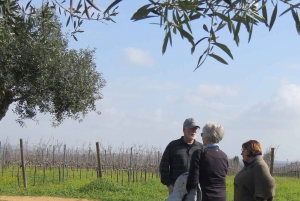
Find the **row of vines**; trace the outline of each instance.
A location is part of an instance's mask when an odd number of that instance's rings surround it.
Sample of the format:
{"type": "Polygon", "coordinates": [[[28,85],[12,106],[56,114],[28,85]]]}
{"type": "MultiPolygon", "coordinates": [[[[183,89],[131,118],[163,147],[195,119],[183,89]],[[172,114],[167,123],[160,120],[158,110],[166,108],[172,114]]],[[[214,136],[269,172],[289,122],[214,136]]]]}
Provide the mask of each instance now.
{"type": "MultiPolygon", "coordinates": [[[[30,145],[28,141],[21,144],[21,138],[20,144],[13,146],[8,141],[3,144],[0,143],[0,152],[1,176],[8,175],[16,178],[16,182],[21,186],[25,176],[31,183],[28,185],[43,185],[49,183],[58,183],[63,182],[68,179],[81,179],[93,177],[105,177],[123,184],[127,184],[131,182],[146,182],[154,178],[159,178],[159,164],[161,159],[162,151],[154,147],[149,147],[138,145],[126,148],[124,147],[114,148],[111,146],[106,146],[98,142],[94,144],[83,145],[80,147],[69,147],[65,144],[57,142],[53,143],[40,143],[36,145],[30,145]],[[26,168],[26,172],[22,175],[22,170],[23,163],[26,168]],[[97,152],[97,143],[99,147],[99,155],[97,152]],[[21,152],[23,152],[23,162],[21,152]]],[[[237,173],[242,167],[239,161],[238,157],[229,160],[229,170],[228,174],[233,175],[237,173]]]]}

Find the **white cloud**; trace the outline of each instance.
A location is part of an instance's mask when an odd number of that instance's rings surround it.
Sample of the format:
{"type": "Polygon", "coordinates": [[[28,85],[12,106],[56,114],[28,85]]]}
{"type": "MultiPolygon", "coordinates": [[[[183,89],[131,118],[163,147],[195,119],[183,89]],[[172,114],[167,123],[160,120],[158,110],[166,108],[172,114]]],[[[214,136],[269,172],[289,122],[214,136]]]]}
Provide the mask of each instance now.
{"type": "Polygon", "coordinates": [[[238,95],[240,87],[238,86],[230,86],[212,85],[204,85],[204,84],[198,86],[195,91],[189,92],[196,95],[204,99],[209,99],[227,97],[233,97],[238,95]]]}
{"type": "Polygon", "coordinates": [[[279,90],[277,92],[274,97],[271,101],[272,107],[270,108],[270,112],[273,113],[289,114],[293,114],[300,115],[300,86],[298,86],[294,84],[288,84],[281,86],[279,90]]]}
{"type": "Polygon", "coordinates": [[[161,109],[157,109],[154,111],[155,117],[154,115],[154,120],[158,122],[163,120],[163,111],[161,109]]]}
{"type": "Polygon", "coordinates": [[[285,122],[287,119],[292,118],[291,121],[295,120],[299,120],[300,116],[300,86],[293,84],[283,84],[277,91],[270,99],[266,101],[262,101],[255,104],[247,111],[245,115],[252,119],[256,119],[262,122],[273,122],[273,124],[277,124],[279,122],[285,122]]]}
{"type": "Polygon", "coordinates": [[[148,51],[144,51],[136,48],[130,47],[123,49],[123,51],[125,55],[127,61],[132,64],[137,65],[151,65],[155,62],[153,62],[153,58],[151,57],[149,52],[148,51]]]}
{"type": "Polygon", "coordinates": [[[238,96],[240,88],[239,86],[231,86],[209,85],[204,85],[204,84],[192,89],[187,91],[187,93],[180,93],[183,95],[179,96],[173,96],[169,95],[167,96],[167,100],[168,102],[179,103],[185,103],[197,105],[201,105],[205,103],[208,105],[211,105],[211,109],[216,107],[220,109],[226,109],[234,107],[223,103],[222,102],[225,98],[238,96]]]}
{"type": "Polygon", "coordinates": [[[251,139],[256,139],[261,143],[264,149],[270,146],[280,146],[276,156],[280,160],[287,158],[294,160],[299,159],[299,153],[289,148],[298,146],[298,142],[300,138],[299,132],[300,128],[300,86],[293,84],[284,84],[278,89],[270,99],[256,103],[251,107],[240,114],[230,122],[228,122],[229,134],[232,138],[230,143],[242,143],[251,139]]]}

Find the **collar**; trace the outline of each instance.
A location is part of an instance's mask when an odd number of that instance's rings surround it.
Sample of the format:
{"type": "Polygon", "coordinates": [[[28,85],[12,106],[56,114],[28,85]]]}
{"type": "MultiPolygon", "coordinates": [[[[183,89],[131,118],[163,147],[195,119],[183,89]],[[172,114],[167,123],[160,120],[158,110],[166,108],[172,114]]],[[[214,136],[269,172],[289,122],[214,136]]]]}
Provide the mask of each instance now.
{"type": "Polygon", "coordinates": [[[211,143],[206,145],[205,144],[204,149],[206,148],[215,147],[219,147],[219,144],[217,143],[211,143]]]}
{"type": "Polygon", "coordinates": [[[243,160],[244,166],[243,170],[244,169],[248,169],[246,168],[248,167],[256,161],[259,156],[260,156],[262,155],[258,155],[254,157],[253,157],[251,161],[248,163],[244,161],[243,160]]]}

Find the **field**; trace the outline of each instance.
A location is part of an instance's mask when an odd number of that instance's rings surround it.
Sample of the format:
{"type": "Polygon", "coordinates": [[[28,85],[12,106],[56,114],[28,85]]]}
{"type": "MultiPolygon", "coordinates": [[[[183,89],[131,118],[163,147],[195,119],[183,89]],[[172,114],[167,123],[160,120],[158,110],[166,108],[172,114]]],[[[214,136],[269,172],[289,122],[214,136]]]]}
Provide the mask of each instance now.
{"type": "MultiPolygon", "coordinates": [[[[90,176],[86,177],[73,177],[69,174],[63,182],[49,180],[48,182],[42,183],[43,182],[41,177],[28,177],[27,188],[22,187],[22,181],[18,181],[17,177],[10,174],[7,173],[0,177],[0,195],[19,196],[45,196],[65,198],[78,198],[74,200],[86,199],[90,200],[113,201],[141,201],[139,200],[148,201],[162,201],[166,199],[168,195],[167,192],[167,188],[161,184],[158,178],[150,174],[145,176],[146,180],[142,179],[134,182],[130,182],[124,178],[122,179],[119,174],[118,181],[115,175],[108,174],[103,176],[103,178],[97,178],[95,175],[91,177],[92,171],[89,172],[90,176]]],[[[275,177],[277,184],[275,201],[299,201],[300,193],[299,188],[300,184],[300,180],[296,178],[291,178],[275,177]]],[[[233,176],[229,176],[227,179],[227,200],[229,201],[233,200],[233,176]]],[[[22,201],[26,201],[23,198],[22,201]]],[[[13,200],[18,200],[17,198],[13,200]]]]}

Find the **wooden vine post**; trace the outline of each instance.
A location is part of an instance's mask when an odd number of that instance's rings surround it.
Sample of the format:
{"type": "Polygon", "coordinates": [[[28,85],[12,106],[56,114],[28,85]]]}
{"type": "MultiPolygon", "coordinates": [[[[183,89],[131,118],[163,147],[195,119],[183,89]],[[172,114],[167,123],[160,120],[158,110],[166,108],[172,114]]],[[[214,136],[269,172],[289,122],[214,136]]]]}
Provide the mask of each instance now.
{"type": "Polygon", "coordinates": [[[63,161],[62,176],[62,182],[66,181],[65,180],[65,174],[66,160],[66,144],[64,144],[64,150],[63,161]]]}
{"type": "Polygon", "coordinates": [[[96,142],[97,157],[98,163],[98,175],[97,173],[99,179],[100,178],[102,177],[101,160],[100,151],[99,142],[96,142]]]}
{"type": "Polygon", "coordinates": [[[24,187],[27,188],[27,183],[26,172],[25,163],[24,156],[23,152],[24,154],[23,147],[23,141],[21,137],[20,141],[20,145],[21,157],[21,163],[22,171],[23,179],[24,187]]]}
{"type": "Polygon", "coordinates": [[[274,165],[274,152],[275,148],[271,148],[271,158],[270,169],[270,173],[273,177],[273,171],[274,167],[273,169],[274,165]]]}

